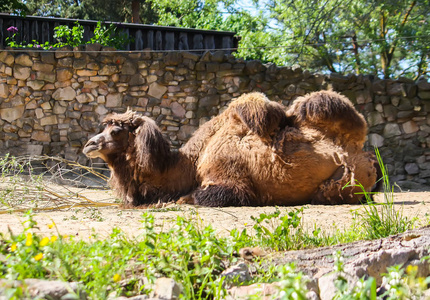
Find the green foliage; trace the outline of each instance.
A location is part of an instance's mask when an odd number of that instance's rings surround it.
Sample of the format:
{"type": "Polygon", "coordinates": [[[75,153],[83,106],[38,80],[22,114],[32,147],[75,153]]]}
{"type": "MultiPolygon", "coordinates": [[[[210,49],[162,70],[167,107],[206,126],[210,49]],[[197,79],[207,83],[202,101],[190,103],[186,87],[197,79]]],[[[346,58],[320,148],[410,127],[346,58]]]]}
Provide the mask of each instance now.
{"type": "Polygon", "coordinates": [[[27,7],[22,1],[18,0],[0,0],[0,12],[4,13],[5,12],[10,12],[15,14],[24,16],[28,13],[28,9],[27,7]]]}
{"type": "Polygon", "coordinates": [[[425,290],[430,282],[430,277],[425,278],[418,275],[418,266],[409,265],[405,268],[403,268],[399,265],[388,267],[386,274],[382,274],[382,285],[385,290],[381,295],[377,295],[377,287],[375,278],[372,277],[359,279],[353,287],[349,285],[344,273],[343,263],[343,259],[340,251],[334,253],[335,263],[335,268],[334,272],[338,275],[335,284],[338,291],[334,299],[339,300],[366,300],[387,299],[392,300],[421,299],[425,290]]]}
{"type": "Polygon", "coordinates": [[[54,28],[54,37],[58,42],[54,44],[45,43],[40,45],[36,40],[31,43],[24,42],[19,44],[15,41],[16,33],[6,39],[6,42],[9,47],[32,48],[39,48],[48,49],[66,46],[74,47],[85,44],[96,43],[106,46],[114,47],[118,49],[121,49],[130,42],[130,38],[115,25],[111,23],[107,26],[99,21],[94,31],[93,36],[90,41],[84,42],[83,38],[84,34],[84,27],[76,21],[74,26],[71,28],[66,25],[61,25],[54,28]]]}
{"type": "Polygon", "coordinates": [[[376,148],[375,150],[382,173],[383,189],[384,203],[374,203],[370,197],[369,193],[364,193],[368,204],[363,206],[365,212],[356,212],[355,219],[362,223],[362,229],[364,233],[364,238],[369,239],[376,239],[381,238],[411,229],[412,229],[416,219],[409,219],[403,215],[401,210],[396,210],[394,206],[394,195],[393,188],[389,181],[388,174],[383,163],[378,149],[376,148]]]}

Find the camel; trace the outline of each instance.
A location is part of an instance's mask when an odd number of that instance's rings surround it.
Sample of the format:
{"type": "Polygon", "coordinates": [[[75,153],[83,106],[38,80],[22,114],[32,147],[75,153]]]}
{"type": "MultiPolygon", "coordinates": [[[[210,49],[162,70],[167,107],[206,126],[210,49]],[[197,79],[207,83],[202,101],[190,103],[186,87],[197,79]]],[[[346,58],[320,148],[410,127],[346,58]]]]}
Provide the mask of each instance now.
{"type": "Polygon", "coordinates": [[[376,183],[378,175],[377,161],[374,154],[362,151],[367,131],[367,125],[362,115],[357,112],[346,97],[331,91],[319,91],[299,98],[287,109],[280,104],[269,100],[264,94],[255,92],[243,95],[231,103],[225,111],[200,127],[183,147],[176,151],[172,149],[153,120],[130,110],[122,114],[108,115],[103,122],[106,126],[103,132],[90,139],[82,150],[90,158],[101,157],[112,170],[110,184],[127,207],[178,200],[204,206],[246,206],[324,204],[357,204],[363,198],[362,189],[369,192],[376,183]]]}

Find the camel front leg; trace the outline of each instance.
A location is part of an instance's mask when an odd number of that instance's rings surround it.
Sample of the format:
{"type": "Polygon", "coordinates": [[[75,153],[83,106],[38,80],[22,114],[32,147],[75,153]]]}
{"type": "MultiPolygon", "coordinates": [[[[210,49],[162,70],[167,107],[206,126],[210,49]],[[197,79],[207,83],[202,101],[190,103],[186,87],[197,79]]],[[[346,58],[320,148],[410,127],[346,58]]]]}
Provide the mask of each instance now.
{"type": "Polygon", "coordinates": [[[193,193],[194,204],[204,206],[216,207],[235,206],[256,206],[257,204],[256,198],[250,181],[242,178],[241,180],[220,180],[216,182],[211,181],[205,183],[193,193]]]}

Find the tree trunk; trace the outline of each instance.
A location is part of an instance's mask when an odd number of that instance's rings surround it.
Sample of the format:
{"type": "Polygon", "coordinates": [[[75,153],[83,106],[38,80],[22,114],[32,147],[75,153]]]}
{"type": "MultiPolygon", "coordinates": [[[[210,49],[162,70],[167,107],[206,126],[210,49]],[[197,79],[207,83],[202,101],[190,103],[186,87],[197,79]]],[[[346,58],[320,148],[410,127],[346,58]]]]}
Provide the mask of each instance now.
{"type": "Polygon", "coordinates": [[[132,23],[139,23],[141,22],[140,17],[140,1],[138,0],[133,0],[132,3],[132,23]]]}

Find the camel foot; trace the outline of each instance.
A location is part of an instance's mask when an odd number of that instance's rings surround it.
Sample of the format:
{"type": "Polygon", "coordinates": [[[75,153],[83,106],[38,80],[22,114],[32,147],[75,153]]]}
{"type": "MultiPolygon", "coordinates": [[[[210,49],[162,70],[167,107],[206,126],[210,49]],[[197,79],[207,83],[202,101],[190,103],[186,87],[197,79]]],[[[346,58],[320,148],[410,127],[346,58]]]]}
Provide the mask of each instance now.
{"type": "Polygon", "coordinates": [[[180,197],[176,202],[176,204],[180,205],[187,204],[193,205],[194,203],[194,197],[193,199],[192,195],[187,195],[180,197]]]}

